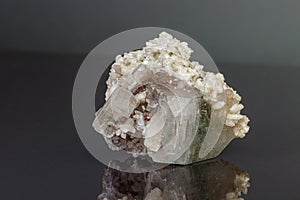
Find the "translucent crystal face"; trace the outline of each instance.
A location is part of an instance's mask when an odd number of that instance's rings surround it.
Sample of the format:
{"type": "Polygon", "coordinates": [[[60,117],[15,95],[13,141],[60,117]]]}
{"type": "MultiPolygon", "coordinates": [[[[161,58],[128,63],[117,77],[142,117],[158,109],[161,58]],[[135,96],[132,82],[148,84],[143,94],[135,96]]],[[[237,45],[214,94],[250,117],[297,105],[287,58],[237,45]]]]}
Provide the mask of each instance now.
{"type": "Polygon", "coordinates": [[[215,157],[236,137],[243,138],[249,129],[248,123],[249,119],[240,113],[244,106],[240,103],[241,97],[225,83],[224,75],[218,73],[206,72],[200,63],[190,60],[192,51],[185,42],[181,42],[167,33],[162,32],[159,37],[149,41],[143,49],[117,56],[110,72],[110,76],[107,81],[106,104],[97,115],[94,124],[94,128],[103,135],[110,148],[114,150],[124,150],[135,155],[146,155],[151,157],[154,162],[165,163],[187,164],[215,157]]]}
{"type": "Polygon", "coordinates": [[[156,161],[171,163],[177,160],[190,146],[197,132],[199,125],[201,102],[200,100],[201,96],[199,92],[191,87],[185,82],[176,78],[161,70],[156,73],[152,71],[145,65],[141,65],[128,76],[124,76],[119,82],[119,84],[103,107],[98,111],[93,125],[97,132],[101,133],[106,139],[112,150],[118,150],[122,149],[132,153],[143,154],[147,153],[156,161]]]}

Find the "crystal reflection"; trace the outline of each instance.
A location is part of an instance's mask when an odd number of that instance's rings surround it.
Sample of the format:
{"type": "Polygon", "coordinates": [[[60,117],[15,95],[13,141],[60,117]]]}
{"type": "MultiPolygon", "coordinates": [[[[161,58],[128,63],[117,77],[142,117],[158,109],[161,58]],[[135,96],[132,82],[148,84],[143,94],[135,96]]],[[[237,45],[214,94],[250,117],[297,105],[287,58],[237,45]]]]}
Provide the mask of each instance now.
{"type": "MultiPolygon", "coordinates": [[[[111,168],[107,168],[104,173],[103,180],[103,192],[99,195],[98,200],[153,200],[226,200],[242,200],[241,195],[243,194],[247,194],[247,190],[250,185],[249,180],[250,178],[248,173],[239,169],[223,159],[217,159],[186,166],[171,165],[162,169],[145,173],[128,173],[111,168]]],[[[123,168],[122,164],[115,162],[111,162],[112,165],[120,165],[120,168],[123,168]]],[[[136,161],[130,161],[130,164],[138,166],[136,161]]]]}

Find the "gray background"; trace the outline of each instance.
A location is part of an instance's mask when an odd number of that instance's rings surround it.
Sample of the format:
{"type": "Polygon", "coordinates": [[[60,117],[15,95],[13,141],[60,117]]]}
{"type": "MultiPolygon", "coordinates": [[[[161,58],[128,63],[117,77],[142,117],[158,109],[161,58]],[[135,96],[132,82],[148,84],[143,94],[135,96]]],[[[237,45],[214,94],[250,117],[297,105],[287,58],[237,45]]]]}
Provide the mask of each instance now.
{"type": "Polygon", "coordinates": [[[300,60],[300,25],[299,21],[300,15],[300,1],[296,0],[174,0],[55,0],[1,0],[0,7],[0,23],[1,27],[0,49],[33,51],[86,54],[97,44],[112,35],[131,28],[150,26],[159,26],[174,29],[187,34],[201,43],[217,62],[287,66],[300,66],[300,60]]]}
{"type": "Polygon", "coordinates": [[[251,177],[251,187],[246,199],[299,200],[300,170],[299,94],[300,78],[299,9],[300,1],[257,0],[237,1],[222,0],[218,1],[165,1],[148,0],[66,1],[2,0],[0,4],[0,94],[0,199],[11,200],[95,199],[100,192],[104,166],[91,156],[83,146],[76,132],[72,116],[72,90],[76,74],[87,53],[95,46],[108,37],[123,30],[141,26],[162,26],[180,31],[192,37],[201,43],[211,55],[228,82],[232,86],[242,95],[246,113],[251,119],[250,132],[244,139],[235,141],[219,156],[249,173],[251,177]]]}

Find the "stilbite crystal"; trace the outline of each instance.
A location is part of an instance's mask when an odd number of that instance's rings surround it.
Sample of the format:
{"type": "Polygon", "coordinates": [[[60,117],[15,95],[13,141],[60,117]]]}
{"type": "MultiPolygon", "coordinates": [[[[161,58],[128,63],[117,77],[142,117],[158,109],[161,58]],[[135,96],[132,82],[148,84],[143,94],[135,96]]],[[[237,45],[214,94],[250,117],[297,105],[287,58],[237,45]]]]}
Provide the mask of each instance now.
{"type": "Polygon", "coordinates": [[[155,162],[168,163],[187,164],[217,156],[234,138],[243,138],[249,129],[248,125],[249,119],[240,113],[244,106],[240,103],[241,97],[230,87],[225,82],[224,75],[203,71],[203,66],[197,62],[189,60],[192,52],[187,43],[179,41],[167,33],[163,32],[156,38],[147,42],[143,49],[117,56],[115,62],[112,66],[109,79],[107,80],[106,103],[97,113],[93,125],[96,131],[103,135],[109,146],[113,150],[124,150],[135,155],[149,155],[155,162]]]}

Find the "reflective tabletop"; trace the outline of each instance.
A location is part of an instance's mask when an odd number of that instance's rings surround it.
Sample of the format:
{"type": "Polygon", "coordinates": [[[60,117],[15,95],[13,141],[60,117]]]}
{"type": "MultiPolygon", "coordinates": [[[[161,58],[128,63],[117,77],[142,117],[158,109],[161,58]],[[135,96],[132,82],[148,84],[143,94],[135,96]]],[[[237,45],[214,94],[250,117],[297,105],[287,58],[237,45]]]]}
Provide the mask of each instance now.
{"type": "Polygon", "coordinates": [[[243,139],[233,141],[218,158],[188,166],[169,166],[156,172],[150,172],[146,174],[132,175],[112,170],[101,164],[89,154],[81,142],[76,132],[72,117],[72,87],[77,71],[85,55],[63,55],[24,53],[12,53],[0,53],[0,62],[1,70],[0,77],[2,93],[1,98],[1,127],[0,154],[1,158],[0,173],[1,199],[45,199],[97,199],[114,198],[113,195],[125,194],[139,199],[160,193],[171,199],[219,199],[232,197],[237,192],[244,193],[248,187],[247,195],[241,195],[245,199],[299,199],[297,190],[300,184],[300,153],[299,149],[300,135],[298,130],[300,109],[299,105],[300,67],[278,66],[265,66],[221,63],[217,63],[221,72],[225,75],[227,82],[235,88],[243,96],[244,112],[249,115],[251,128],[249,134],[243,139]],[[251,179],[241,187],[237,184],[239,175],[251,179]]]}

